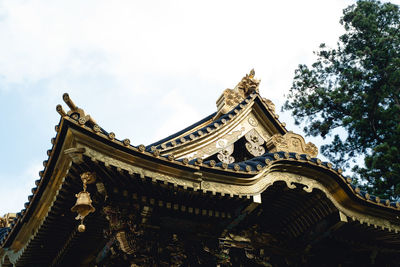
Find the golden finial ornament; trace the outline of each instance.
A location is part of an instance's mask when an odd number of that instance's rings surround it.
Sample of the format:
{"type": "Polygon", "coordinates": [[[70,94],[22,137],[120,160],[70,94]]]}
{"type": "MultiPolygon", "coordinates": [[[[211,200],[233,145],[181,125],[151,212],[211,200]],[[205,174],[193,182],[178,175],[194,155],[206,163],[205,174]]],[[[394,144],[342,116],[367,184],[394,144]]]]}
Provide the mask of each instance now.
{"type": "Polygon", "coordinates": [[[255,74],[255,72],[254,68],[252,69],[251,70],[249,74],[249,78],[251,79],[254,78],[255,74]]]}
{"type": "Polygon", "coordinates": [[[237,85],[232,89],[226,89],[218,99],[216,103],[217,104],[218,112],[217,117],[221,115],[221,114],[225,114],[231,110],[237,105],[249,96],[253,94],[258,94],[260,81],[261,80],[255,79],[255,72],[253,68],[249,73],[245,75],[237,85]]]}
{"type": "Polygon", "coordinates": [[[61,105],[57,105],[56,109],[59,114],[63,117],[67,115],[78,121],[79,123],[83,125],[87,122],[89,122],[92,126],[97,124],[90,116],[90,115],[85,114],[85,111],[77,106],[75,104],[70,97],[68,93],[64,93],[63,95],[63,99],[64,101],[70,109],[66,114],[61,105]]]}

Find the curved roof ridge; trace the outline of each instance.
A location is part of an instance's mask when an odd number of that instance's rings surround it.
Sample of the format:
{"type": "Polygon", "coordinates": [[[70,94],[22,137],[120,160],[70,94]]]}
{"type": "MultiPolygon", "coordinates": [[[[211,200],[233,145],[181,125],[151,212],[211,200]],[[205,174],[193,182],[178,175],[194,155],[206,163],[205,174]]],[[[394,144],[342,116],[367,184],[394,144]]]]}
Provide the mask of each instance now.
{"type": "Polygon", "coordinates": [[[146,146],[146,150],[148,150],[152,147],[156,146],[157,147],[163,143],[164,143],[169,140],[173,139],[185,133],[207,121],[211,119],[215,116],[217,112],[215,112],[211,114],[193,124],[173,134],[151,144],[146,146]]]}
{"type": "Polygon", "coordinates": [[[162,150],[180,145],[189,141],[189,142],[197,138],[211,133],[217,129],[222,125],[233,119],[242,110],[259,94],[251,94],[234,107],[231,111],[217,118],[214,116],[218,114],[215,112],[209,116],[195,124],[184,129],[170,136],[150,145],[146,147],[146,150],[153,150],[155,149],[162,150]],[[212,116],[213,118],[210,123],[199,129],[193,131],[189,131],[202,123],[207,121],[207,118],[211,118],[212,116]],[[186,132],[188,133],[180,138],[176,138],[186,132]]]}

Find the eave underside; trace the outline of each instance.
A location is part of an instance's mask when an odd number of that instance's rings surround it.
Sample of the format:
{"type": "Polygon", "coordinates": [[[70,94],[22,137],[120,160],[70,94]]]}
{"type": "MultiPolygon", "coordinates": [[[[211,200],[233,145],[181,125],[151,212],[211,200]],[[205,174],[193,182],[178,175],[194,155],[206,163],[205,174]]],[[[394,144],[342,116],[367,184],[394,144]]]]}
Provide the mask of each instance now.
{"type": "MultiPolygon", "coordinates": [[[[178,186],[156,182],[136,175],[132,175],[117,168],[87,159],[80,165],[73,164],[52,208],[38,233],[29,244],[15,266],[64,266],[83,265],[92,266],[99,254],[111,237],[103,234],[109,228],[109,224],[101,207],[109,205],[131,211],[133,215],[138,217],[145,232],[149,233],[146,238],[167,239],[176,234],[180,239],[197,245],[189,249],[192,254],[206,246],[216,249],[222,241],[232,250],[232,261],[250,260],[241,252],[240,246],[248,247],[268,255],[269,261],[278,266],[286,266],[284,262],[302,259],[312,263],[322,262],[329,253],[338,253],[343,256],[335,258],[338,263],[345,262],[352,264],[356,261],[370,264],[371,260],[369,256],[374,253],[374,261],[388,263],[380,257],[395,257],[400,251],[400,241],[397,234],[354,221],[342,222],[338,211],[321,191],[305,192],[300,187],[289,189],[284,182],[277,182],[261,194],[261,203],[250,209],[246,209],[255,203],[250,199],[225,196],[188,190],[178,186]],[[74,220],[75,215],[69,210],[75,201],[75,194],[81,190],[79,174],[84,171],[94,171],[98,176],[98,181],[103,183],[107,196],[107,201],[94,185],[89,186],[97,211],[89,216],[85,222],[87,229],[86,233],[78,233],[76,229],[78,222],[74,220]],[[228,233],[250,240],[239,246],[226,235],[221,239],[222,234],[228,233]]],[[[206,263],[217,262],[214,254],[205,253],[206,263]]],[[[153,251],[149,255],[145,265],[160,256],[153,251]]],[[[112,255],[109,251],[103,262],[112,259],[112,255]]],[[[195,261],[194,257],[187,255],[187,261],[195,261]]],[[[191,266],[195,263],[186,262],[191,266]]]]}

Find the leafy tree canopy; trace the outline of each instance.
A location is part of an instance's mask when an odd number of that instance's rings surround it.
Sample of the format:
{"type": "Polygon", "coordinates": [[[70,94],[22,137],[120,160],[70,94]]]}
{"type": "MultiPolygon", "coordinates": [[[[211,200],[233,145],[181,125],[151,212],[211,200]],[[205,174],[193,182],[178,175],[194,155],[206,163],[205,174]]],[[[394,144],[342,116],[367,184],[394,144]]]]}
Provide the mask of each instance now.
{"type": "Polygon", "coordinates": [[[345,32],[340,38],[335,49],[328,48],[322,43],[316,53],[317,59],[311,66],[301,65],[296,69],[292,87],[289,92],[288,97],[283,109],[292,111],[296,124],[305,123],[304,132],[309,136],[322,136],[333,135],[333,142],[321,147],[322,154],[339,167],[348,168],[352,165],[355,179],[367,190],[381,197],[400,197],[400,15],[399,6],[389,3],[382,3],[371,0],[363,0],[344,9],[340,23],[344,26],[345,32]],[[364,156],[365,166],[356,165],[355,159],[364,156]]]}

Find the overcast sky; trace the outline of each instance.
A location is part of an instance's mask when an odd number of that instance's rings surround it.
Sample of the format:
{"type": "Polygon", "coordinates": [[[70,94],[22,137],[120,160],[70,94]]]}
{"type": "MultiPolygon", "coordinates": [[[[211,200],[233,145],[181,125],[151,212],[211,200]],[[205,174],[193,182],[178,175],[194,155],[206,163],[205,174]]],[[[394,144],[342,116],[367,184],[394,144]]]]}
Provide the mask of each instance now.
{"type": "MultiPolygon", "coordinates": [[[[62,101],[62,94],[67,91],[75,103],[89,114],[106,130],[115,132],[118,139],[129,138],[134,145],[149,144],[189,125],[216,111],[215,102],[224,89],[234,87],[251,68],[255,68],[257,78],[261,79],[260,94],[274,102],[281,120],[287,123],[288,129],[300,133],[302,129],[294,127],[289,113],[283,114],[280,110],[285,94],[289,90],[296,66],[301,63],[310,63],[314,60],[313,51],[323,42],[334,47],[338,38],[343,31],[339,23],[343,8],[355,2],[350,0],[260,1],[98,1],[4,1],[0,2],[0,138],[1,142],[0,167],[0,214],[20,211],[43,167],[41,162],[47,159],[46,151],[51,147],[50,139],[55,136],[54,126],[60,120],[55,108],[62,101]]],[[[305,138],[320,145],[321,141],[305,138]]],[[[399,4],[400,0],[391,2],[399,4]]]]}

